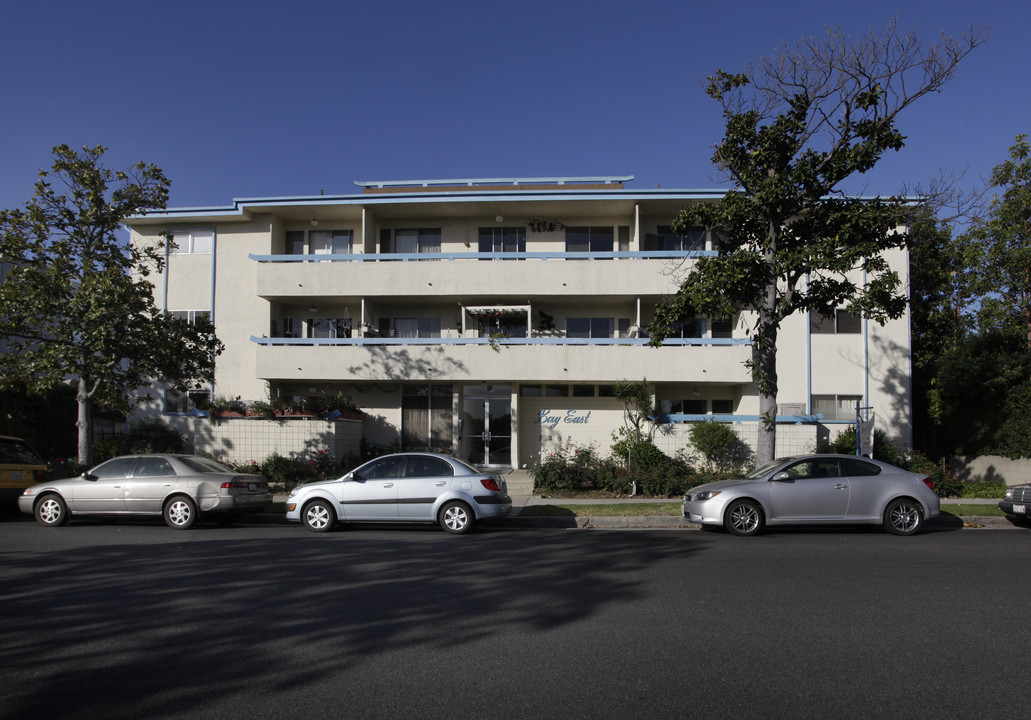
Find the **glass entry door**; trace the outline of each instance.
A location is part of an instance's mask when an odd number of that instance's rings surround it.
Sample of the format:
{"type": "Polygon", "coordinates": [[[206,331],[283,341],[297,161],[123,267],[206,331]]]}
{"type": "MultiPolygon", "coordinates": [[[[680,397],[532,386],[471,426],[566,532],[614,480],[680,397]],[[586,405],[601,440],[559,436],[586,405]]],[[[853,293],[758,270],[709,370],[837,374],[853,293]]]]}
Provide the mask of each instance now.
{"type": "Polygon", "coordinates": [[[511,401],[509,397],[467,397],[463,401],[462,424],[463,456],[466,461],[476,465],[511,467],[512,416],[511,411],[511,401]]]}

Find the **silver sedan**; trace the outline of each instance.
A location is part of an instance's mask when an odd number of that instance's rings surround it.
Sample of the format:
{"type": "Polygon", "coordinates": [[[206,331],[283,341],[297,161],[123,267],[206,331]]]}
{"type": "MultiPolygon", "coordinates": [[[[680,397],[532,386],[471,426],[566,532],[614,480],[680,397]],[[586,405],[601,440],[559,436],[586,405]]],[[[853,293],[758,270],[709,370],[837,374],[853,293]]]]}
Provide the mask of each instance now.
{"type": "Polygon", "coordinates": [[[261,475],[239,474],[213,460],[199,456],[162,454],[117,457],[103,463],[78,477],[40,483],[27,488],[18,500],[21,511],[33,515],[43,525],[60,526],[72,516],[162,516],[169,526],[183,530],[193,526],[201,514],[211,514],[222,521],[231,521],[241,513],[260,511],[273,500],[267,482],[261,475]]]}
{"type": "Polygon", "coordinates": [[[323,532],[330,530],[336,522],[419,523],[438,523],[446,532],[457,534],[468,532],[479,519],[506,517],[511,511],[512,505],[504,479],[499,475],[478,469],[454,457],[429,453],[399,453],[376,458],[338,479],[299,486],[291,492],[286,504],[286,520],[304,523],[309,530],[323,532]]]}
{"type": "Polygon", "coordinates": [[[928,476],[903,470],[884,462],[849,455],[810,455],[784,458],[762,465],[743,478],[706,484],[693,488],[683,497],[682,510],[684,517],[695,524],[722,526],[735,535],[754,535],[767,526],[795,524],[881,524],[888,532],[899,535],[915,534],[927,519],[940,515],[940,501],[933,489],[933,480],[928,476]]]}

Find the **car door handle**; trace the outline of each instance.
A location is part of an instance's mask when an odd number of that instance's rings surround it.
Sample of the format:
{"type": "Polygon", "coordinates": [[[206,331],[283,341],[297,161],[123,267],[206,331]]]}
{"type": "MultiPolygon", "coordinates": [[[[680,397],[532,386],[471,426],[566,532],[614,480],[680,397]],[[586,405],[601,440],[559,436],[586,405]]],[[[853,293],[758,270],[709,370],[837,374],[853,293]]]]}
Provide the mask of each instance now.
{"type": "Polygon", "coordinates": [[[383,486],[385,488],[393,487],[393,483],[384,483],[383,486]]]}
{"type": "Polygon", "coordinates": [[[436,482],[436,486],[441,487],[443,487],[447,485],[446,481],[438,481],[440,482],[436,482]]]}
{"type": "Polygon", "coordinates": [[[849,488],[847,484],[836,484],[835,489],[841,490],[845,490],[849,488]]]}

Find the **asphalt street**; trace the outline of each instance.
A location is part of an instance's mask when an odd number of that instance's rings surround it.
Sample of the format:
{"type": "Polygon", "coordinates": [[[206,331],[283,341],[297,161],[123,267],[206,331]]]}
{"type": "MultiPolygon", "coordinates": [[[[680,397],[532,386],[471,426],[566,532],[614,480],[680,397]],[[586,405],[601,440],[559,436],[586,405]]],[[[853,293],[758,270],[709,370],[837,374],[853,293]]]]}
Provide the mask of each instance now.
{"type": "Polygon", "coordinates": [[[748,716],[770,718],[966,717],[1022,713],[1026,652],[1031,636],[1025,613],[1031,580],[1023,569],[1031,538],[1027,532],[947,529],[903,539],[871,529],[775,531],[753,539],[691,530],[489,529],[454,538],[434,528],[361,528],[316,535],[295,526],[260,524],[175,531],[156,521],[110,523],[78,521],[62,528],[45,528],[25,519],[0,522],[0,631],[3,635],[0,718],[179,718],[382,717],[587,718],[748,716]]]}

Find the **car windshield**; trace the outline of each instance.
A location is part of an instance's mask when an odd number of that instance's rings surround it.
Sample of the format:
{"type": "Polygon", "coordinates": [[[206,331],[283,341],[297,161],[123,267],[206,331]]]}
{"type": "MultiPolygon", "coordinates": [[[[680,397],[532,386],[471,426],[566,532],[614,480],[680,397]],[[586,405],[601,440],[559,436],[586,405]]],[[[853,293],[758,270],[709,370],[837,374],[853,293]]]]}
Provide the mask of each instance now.
{"type": "Polygon", "coordinates": [[[13,438],[0,438],[0,463],[7,464],[19,464],[42,465],[44,464],[40,457],[22,440],[13,438]]]}
{"type": "Polygon", "coordinates": [[[758,479],[763,477],[770,473],[774,469],[785,462],[784,458],[768,462],[758,467],[754,470],[746,475],[746,479],[758,479]]]}
{"type": "Polygon", "coordinates": [[[194,471],[200,473],[232,473],[232,470],[215,461],[201,457],[179,457],[178,460],[194,471]]]}

